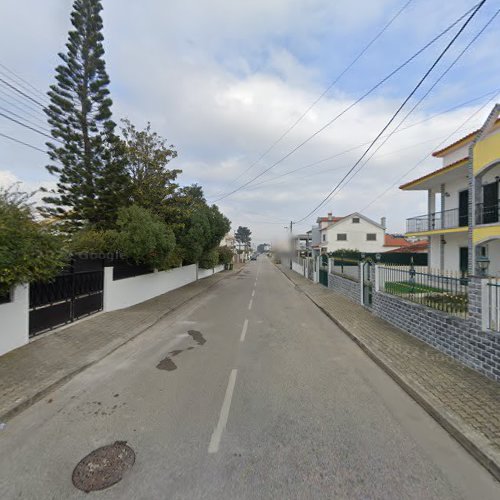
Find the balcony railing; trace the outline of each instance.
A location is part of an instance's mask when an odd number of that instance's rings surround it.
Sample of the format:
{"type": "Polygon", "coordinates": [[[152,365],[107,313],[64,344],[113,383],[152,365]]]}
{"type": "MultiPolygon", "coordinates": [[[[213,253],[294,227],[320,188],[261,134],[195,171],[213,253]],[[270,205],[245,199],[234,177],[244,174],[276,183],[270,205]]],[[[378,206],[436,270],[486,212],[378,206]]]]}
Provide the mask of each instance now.
{"type": "Polygon", "coordinates": [[[489,224],[498,223],[500,220],[500,199],[495,203],[482,203],[476,204],[476,224],[480,225],[483,224],[489,224]]]}
{"type": "Polygon", "coordinates": [[[447,210],[423,215],[407,219],[407,232],[412,233],[455,228],[468,225],[468,215],[460,213],[458,208],[447,210]]]}

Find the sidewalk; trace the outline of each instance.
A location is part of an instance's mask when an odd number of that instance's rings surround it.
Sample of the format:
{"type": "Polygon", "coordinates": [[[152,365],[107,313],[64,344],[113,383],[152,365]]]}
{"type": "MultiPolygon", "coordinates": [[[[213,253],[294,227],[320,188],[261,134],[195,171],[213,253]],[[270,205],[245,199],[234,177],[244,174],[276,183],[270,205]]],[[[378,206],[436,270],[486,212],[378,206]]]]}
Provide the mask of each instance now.
{"type": "Polygon", "coordinates": [[[450,358],[408,334],[371,314],[367,309],[354,303],[342,295],[319,284],[315,284],[296,273],[282,266],[277,266],[281,271],[349,336],[411,396],[483,465],[500,481],[500,385],[450,358]]]}
{"type": "Polygon", "coordinates": [[[203,279],[131,307],[107,313],[95,315],[32,342],[0,357],[0,422],[6,421],[82,371],[146,330],[166,315],[207,290],[222,280],[238,273],[244,266],[239,265],[232,271],[225,271],[203,279]]]}

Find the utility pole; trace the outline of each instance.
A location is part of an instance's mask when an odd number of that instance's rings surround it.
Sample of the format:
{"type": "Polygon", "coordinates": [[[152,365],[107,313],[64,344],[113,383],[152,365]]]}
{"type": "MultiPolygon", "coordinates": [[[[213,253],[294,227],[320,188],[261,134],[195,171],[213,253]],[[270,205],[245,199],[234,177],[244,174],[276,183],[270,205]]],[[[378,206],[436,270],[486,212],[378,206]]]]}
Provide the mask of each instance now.
{"type": "Polygon", "coordinates": [[[290,221],[290,245],[291,249],[290,256],[291,254],[290,263],[290,269],[292,269],[292,262],[294,254],[293,239],[293,235],[292,237],[293,231],[293,221],[290,221]]]}

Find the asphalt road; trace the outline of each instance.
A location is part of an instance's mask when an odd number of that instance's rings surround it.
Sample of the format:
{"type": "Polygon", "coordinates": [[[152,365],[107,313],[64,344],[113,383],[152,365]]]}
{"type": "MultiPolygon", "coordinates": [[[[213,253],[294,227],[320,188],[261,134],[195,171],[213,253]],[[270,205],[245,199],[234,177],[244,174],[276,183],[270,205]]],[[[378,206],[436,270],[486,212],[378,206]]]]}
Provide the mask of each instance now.
{"type": "Polygon", "coordinates": [[[220,282],[202,299],[188,304],[77,377],[9,422],[0,435],[0,499],[62,499],[83,498],[122,499],[368,499],[500,499],[500,485],[265,258],[249,263],[238,276],[220,282]],[[136,463],[120,482],[103,491],[86,494],[74,488],[71,479],[73,468],[91,450],[116,441],[127,441],[136,453],[136,463]]]}

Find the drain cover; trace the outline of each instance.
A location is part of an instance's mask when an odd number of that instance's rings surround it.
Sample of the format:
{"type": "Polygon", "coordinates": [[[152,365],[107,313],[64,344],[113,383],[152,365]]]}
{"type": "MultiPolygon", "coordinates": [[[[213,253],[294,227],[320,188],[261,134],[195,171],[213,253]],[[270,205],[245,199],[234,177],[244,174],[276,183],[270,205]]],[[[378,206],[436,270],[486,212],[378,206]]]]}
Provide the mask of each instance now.
{"type": "Polygon", "coordinates": [[[101,490],[105,489],[115,484],[121,480],[126,471],[132,467],[135,461],[135,453],[126,443],[126,441],[117,441],[113,444],[104,446],[95,450],[82,459],[75,468],[72,475],[72,481],[75,487],[85,492],[101,490]]]}

